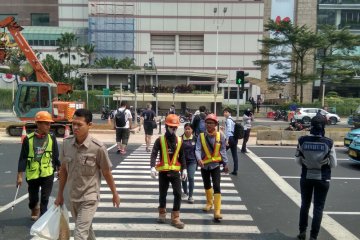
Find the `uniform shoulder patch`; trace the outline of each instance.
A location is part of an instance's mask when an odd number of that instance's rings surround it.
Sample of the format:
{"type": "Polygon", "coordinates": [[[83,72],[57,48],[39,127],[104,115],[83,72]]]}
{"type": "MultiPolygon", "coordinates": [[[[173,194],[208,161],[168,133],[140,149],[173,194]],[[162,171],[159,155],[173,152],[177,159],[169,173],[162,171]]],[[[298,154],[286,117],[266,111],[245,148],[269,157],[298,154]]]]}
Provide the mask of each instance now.
{"type": "Polygon", "coordinates": [[[91,140],[92,142],[101,147],[102,146],[105,144],[99,140],[96,139],[92,137],[91,140]]]}

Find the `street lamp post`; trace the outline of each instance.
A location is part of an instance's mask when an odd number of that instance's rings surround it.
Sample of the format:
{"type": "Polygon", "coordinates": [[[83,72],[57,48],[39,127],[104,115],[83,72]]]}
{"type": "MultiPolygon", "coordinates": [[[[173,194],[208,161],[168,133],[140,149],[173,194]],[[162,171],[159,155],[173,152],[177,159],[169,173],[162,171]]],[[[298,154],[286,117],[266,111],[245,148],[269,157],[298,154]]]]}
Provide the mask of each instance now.
{"type": "MultiPolygon", "coordinates": [[[[216,114],[217,110],[217,102],[218,84],[218,60],[219,42],[219,27],[223,24],[224,20],[224,18],[222,18],[221,24],[219,21],[219,17],[218,8],[214,7],[216,8],[213,9],[214,17],[217,13],[216,20],[213,21],[216,21],[216,47],[215,66],[215,76],[214,95],[214,114],[216,114]]],[[[227,7],[224,7],[223,10],[224,17],[227,11],[227,7]]]]}

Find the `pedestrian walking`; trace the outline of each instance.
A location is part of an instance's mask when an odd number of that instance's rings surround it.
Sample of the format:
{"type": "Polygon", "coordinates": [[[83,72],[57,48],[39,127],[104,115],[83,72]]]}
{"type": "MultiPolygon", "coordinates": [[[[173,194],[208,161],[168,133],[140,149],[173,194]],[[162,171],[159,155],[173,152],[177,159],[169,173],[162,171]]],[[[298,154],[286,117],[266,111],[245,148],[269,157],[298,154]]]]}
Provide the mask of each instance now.
{"type": "Polygon", "coordinates": [[[166,198],[169,186],[171,182],[174,197],[172,213],[171,214],[171,224],[177,228],[182,229],[184,228],[184,224],[180,219],[181,193],[181,181],[186,180],[187,176],[185,157],[183,151],[183,147],[182,138],[176,136],[177,127],[181,124],[178,116],[174,114],[169,114],[165,120],[165,127],[166,131],[164,135],[159,137],[155,142],[152,150],[150,163],[151,169],[150,173],[152,178],[156,178],[157,174],[159,175],[159,208],[158,206],[159,216],[157,220],[160,223],[166,223],[166,198]],[[158,153],[160,154],[160,162],[156,164],[158,153]]]}
{"type": "Polygon", "coordinates": [[[258,97],[257,100],[256,104],[257,112],[258,113],[259,113],[262,100],[261,101],[261,97],[258,97]]]}
{"type": "Polygon", "coordinates": [[[206,196],[206,205],[203,209],[203,211],[210,211],[214,207],[214,220],[218,221],[222,219],[221,210],[221,193],[220,184],[221,178],[220,169],[220,165],[223,165],[224,171],[226,174],[228,171],[228,167],[227,165],[228,161],[226,151],[226,147],[225,136],[221,133],[216,130],[218,123],[217,117],[213,114],[208,114],[205,120],[206,124],[206,133],[201,133],[197,139],[196,148],[195,154],[197,159],[198,164],[201,168],[201,173],[205,190],[206,196]]]}
{"type": "Polygon", "coordinates": [[[195,172],[197,168],[197,162],[195,154],[196,139],[193,133],[192,125],[190,123],[186,123],[184,126],[184,134],[182,135],[184,154],[186,161],[187,172],[188,174],[187,180],[182,181],[183,193],[182,199],[183,198],[187,198],[188,203],[194,203],[193,195],[194,187],[194,180],[195,172]]]}
{"type": "Polygon", "coordinates": [[[150,152],[150,148],[151,140],[153,133],[154,125],[156,114],[152,109],[152,105],[149,103],[147,105],[147,109],[142,112],[141,115],[141,121],[142,119],[145,135],[146,151],[149,152],[150,152]]]}
{"type": "Polygon", "coordinates": [[[58,170],[60,166],[58,146],[56,138],[50,131],[50,124],[53,122],[51,114],[46,111],[39,111],[35,116],[36,130],[25,137],[22,144],[18,165],[17,182],[17,187],[21,187],[23,180],[23,173],[25,172],[26,179],[28,186],[29,202],[28,206],[31,210],[31,220],[35,221],[46,212],[50,194],[52,190],[54,179],[54,172],[58,170]],[[39,203],[39,193],[41,187],[40,198],[40,206],[39,203]]]}
{"type": "Polygon", "coordinates": [[[249,108],[246,110],[245,111],[243,116],[244,132],[244,136],[241,151],[243,153],[248,153],[247,148],[247,146],[246,146],[250,136],[251,128],[251,123],[253,120],[253,115],[249,108]]]}
{"type": "Polygon", "coordinates": [[[314,196],[314,201],[313,216],[310,234],[310,240],[314,240],[317,239],[320,228],[325,203],[330,184],[331,174],[331,168],[336,167],[337,161],[334,145],[332,140],[324,136],[324,118],[321,116],[315,116],[311,121],[310,135],[299,137],[298,144],[295,156],[295,161],[302,166],[302,171],[300,180],[301,198],[301,204],[299,224],[299,235],[296,237],[301,240],[305,240],[308,223],[308,214],[312,199],[313,194],[314,196]]]}
{"type": "Polygon", "coordinates": [[[233,175],[237,175],[238,167],[238,158],[237,149],[238,139],[234,137],[234,131],[235,123],[231,115],[231,111],[228,107],[223,110],[223,114],[225,118],[225,128],[224,130],[226,142],[226,150],[230,150],[232,155],[233,163],[233,171],[230,173],[233,175]]]}
{"type": "Polygon", "coordinates": [[[75,222],[74,235],[74,240],[95,240],[95,235],[92,226],[92,221],[98,205],[100,197],[101,175],[103,176],[112,193],[112,202],[115,207],[119,207],[120,201],[113,178],[111,171],[112,165],[105,145],[100,141],[92,137],[89,133],[92,123],[92,113],[86,109],[77,109],[74,114],[72,124],[74,135],[64,139],[63,146],[60,152],[61,167],[59,177],[59,187],[57,197],[55,201],[56,206],[64,204],[64,199],[63,194],[66,183],[68,183],[69,199],[71,212],[75,222]]]}
{"type": "Polygon", "coordinates": [[[176,114],[175,107],[175,106],[176,105],[172,104],[169,109],[168,115],[169,114],[176,114]]]}
{"type": "Polygon", "coordinates": [[[120,108],[116,110],[114,119],[113,123],[114,125],[114,129],[116,129],[116,140],[118,149],[117,152],[119,154],[124,154],[126,153],[126,149],[130,135],[130,130],[132,127],[132,116],[130,110],[127,109],[127,103],[126,101],[122,101],[120,105],[120,108]]]}
{"type": "Polygon", "coordinates": [[[192,123],[193,125],[194,134],[197,138],[198,137],[200,133],[205,132],[206,128],[205,123],[205,119],[207,114],[206,113],[206,107],[204,106],[200,106],[199,109],[199,114],[196,114],[194,118],[192,123]]]}

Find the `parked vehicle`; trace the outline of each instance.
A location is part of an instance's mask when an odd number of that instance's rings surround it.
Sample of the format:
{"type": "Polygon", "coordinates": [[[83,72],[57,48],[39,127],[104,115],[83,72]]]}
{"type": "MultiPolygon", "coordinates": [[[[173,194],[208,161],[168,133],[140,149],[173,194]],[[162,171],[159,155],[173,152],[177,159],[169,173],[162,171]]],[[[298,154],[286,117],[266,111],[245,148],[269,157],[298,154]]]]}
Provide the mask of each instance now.
{"type": "Polygon", "coordinates": [[[112,120],[114,116],[114,114],[112,110],[110,110],[109,106],[102,106],[102,110],[101,119],[104,120],[108,119],[110,117],[112,120]]]}
{"type": "Polygon", "coordinates": [[[274,114],[274,119],[275,121],[280,120],[288,121],[287,112],[288,111],[282,110],[277,110],[274,114]]]}
{"type": "Polygon", "coordinates": [[[349,147],[348,156],[349,156],[349,160],[354,161],[352,162],[360,163],[360,137],[356,137],[352,142],[349,147]]]}
{"type": "Polygon", "coordinates": [[[350,131],[345,135],[344,140],[344,147],[348,148],[349,146],[356,137],[360,137],[360,128],[356,129],[354,129],[350,131]]]}
{"type": "Polygon", "coordinates": [[[328,124],[334,125],[340,122],[340,117],[336,114],[330,113],[322,109],[318,108],[297,108],[294,115],[294,119],[298,121],[300,121],[304,124],[309,125],[313,117],[316,116],[317,113],[320,109],[320,113],[324,116],[325,116],[328,124]]]}

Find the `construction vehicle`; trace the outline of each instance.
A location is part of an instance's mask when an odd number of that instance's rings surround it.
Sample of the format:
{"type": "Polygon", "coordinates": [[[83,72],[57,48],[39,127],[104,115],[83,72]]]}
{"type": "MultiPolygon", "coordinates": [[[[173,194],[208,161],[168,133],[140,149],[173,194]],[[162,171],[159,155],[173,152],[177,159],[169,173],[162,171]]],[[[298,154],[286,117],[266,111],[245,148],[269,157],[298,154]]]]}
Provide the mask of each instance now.
{"type": "MultiPolygon", "coordinates": [[[[13,107],[16,116],[22,121],[26,122],[25,126],[26,126],[28,132],[33,132],[36,128],[34,121],[35,116],[38,111],[47,111],[52,115],[54,122],[51,126],[51,131],[55,133],[57,137],[65,135],[65,126],[69,125],[71,130],[71,123],[72,117],[76,109],[85,107],[84,102],[80,102],[60,101],[59,98],[65,99],[68,95],[72,93],[73,89],[71,85],[66,83],[54,81],[43,66],[21,32],[23,28],[15,22],[15,17],[8,17],[1,21],[0,22],[0,28],[6,28],[12,36],[17,44],[17,47],[23,52],[34,71],[36,75],[36,82],[26,81],[19,81],[13,107]]],[[[23,124],[7,126],[6,132],[11,136],[21,136],[23,124]]],[[[3,37],[0,41],[0,63],[4,63],[6,59],[6,54],[7,48],[3,43],[4,39],[3,37]]]]}

